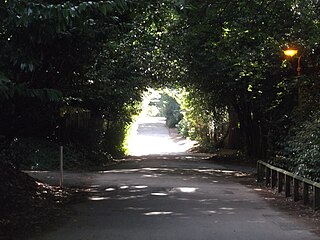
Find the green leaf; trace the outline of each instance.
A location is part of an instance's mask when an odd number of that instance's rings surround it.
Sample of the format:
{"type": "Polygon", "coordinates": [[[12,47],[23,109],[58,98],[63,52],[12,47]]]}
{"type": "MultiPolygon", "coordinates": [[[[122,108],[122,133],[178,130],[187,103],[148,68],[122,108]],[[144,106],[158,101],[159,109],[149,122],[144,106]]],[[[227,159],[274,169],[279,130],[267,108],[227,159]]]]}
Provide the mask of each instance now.
{"type": "Polygon", "coordinates": [[[101,11],[103,15],[106,15],[107,11],[107,6],[104,4],[100,4],[99,10],[101,11]]]}
{"type": "Polygon", "coordinates": [[[6,83],[11,83],[11,80],[2,74],[0,72],[0,87],[1,85],[1,84],[6,83]]]}
{"type": "Polygon", "coordinates": [[[62,98],[62,92],[55,89],[44,89],[44,90],[46,93],[47,99],[52,102],[59,102],[62,98]]]}
{"type": "Polygon", "coordinates": [[[30,72],[33,72],[34,70],[34,65],[31,63],[29,63],[28,66],[30,72]]]}

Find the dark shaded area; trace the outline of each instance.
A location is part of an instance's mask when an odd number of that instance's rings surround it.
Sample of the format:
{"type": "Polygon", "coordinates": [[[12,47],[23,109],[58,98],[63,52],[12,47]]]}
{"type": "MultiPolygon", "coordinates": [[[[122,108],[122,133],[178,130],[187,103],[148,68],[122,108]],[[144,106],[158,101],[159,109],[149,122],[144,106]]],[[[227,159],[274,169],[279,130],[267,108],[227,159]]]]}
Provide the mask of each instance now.
{"type": "Polygon", "coordinates": [[[8,240],[12,239],[16,240],[21,239],[25,239],[28,235],[45,227],[61,214],[61,208],[63,204],[71,196],[68,192],[59,189],[37,181],[25,173],[16,170],[10,166],[2,164],[0,166],[0,218],[0,240],[8,240]]]}

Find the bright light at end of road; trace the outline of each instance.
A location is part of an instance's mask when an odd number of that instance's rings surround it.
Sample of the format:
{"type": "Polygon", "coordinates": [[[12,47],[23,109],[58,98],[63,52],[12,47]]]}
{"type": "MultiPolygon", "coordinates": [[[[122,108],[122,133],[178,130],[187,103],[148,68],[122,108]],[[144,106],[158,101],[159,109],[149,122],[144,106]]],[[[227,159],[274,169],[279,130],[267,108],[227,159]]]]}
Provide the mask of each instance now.
{"type": "Polygon", "coordinates": [[[186,151],[190,148],[192,143],[188,140],[177,142],[169,135],[169,130],[165,126],[165,118],[159,117],[141,117],[134,123],[132,131],[127,140],[128,150],[128,155],[138,156],[154,154],[160,154],[181,153],[186,151]]]}
{"type": "Polygon", "coordinates": [[[160,92],[150,89],[149,90],[150,93],[145,95],[142,104],[142,109],[141,113],[134,123],[131,125],[130,130],[126,139],[127,153],[132,156],[139,156],[155,154],[164,154],[181,153],[185,152],[193,146],[197,142],[183,138],[177,134],[177,129],[168,129],[166,126],[166,117],[158,117],[162,115],[159,108],[155,103],[159,101],[161,96],[160,92]]]}

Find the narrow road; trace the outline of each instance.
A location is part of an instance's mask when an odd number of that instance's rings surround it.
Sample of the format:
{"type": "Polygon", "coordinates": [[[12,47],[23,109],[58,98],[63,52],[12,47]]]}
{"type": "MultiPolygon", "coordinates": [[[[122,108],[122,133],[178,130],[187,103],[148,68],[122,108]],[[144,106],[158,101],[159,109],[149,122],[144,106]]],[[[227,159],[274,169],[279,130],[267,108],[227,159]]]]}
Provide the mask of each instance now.
{"type": "MultiPolygon", "coordinates": [[[[87,192],[86,198],[83,202],[71,206],[74,214],[55,227],[52,231],[36,236],[31,240],[167,240],[290,240],[315,240],[320,238],[312,233],[312,229],[295,219],[271,207],[266,200],[260,196],[252,189],[238,183],[234,176],[237,172],[207,161],[207,155],[201,154],[174,153],[170,154],[136,156],[124,160],[118,165],[107,171],[79,173],[67,173],[65,181],[69,185],[85,187],[87,192]]],[[[165,138],[175,144],[180,144],[164,134],[164,126],[158,123],[138,126],[139,133],[153,133],[155,137],[165,138]],[[159,128],[162,133],[157,135],[159,128]]],[[[57,183],[57,173],[51,172],[29,174],[53,183],[57,183]]]]}
{"type": "Polygon", "coordinates": [[[137,156],[155,154],[174,154],[183,153],[187,151],[195,142],[181,138],[174,134],[169,134],[169,129],[165,125],[165,118],[161,117],[145,117],[143,118],[139,118],[137,122],[134,124],[132,134],[130,137],[128,145],[130,155],[137,156]]]}

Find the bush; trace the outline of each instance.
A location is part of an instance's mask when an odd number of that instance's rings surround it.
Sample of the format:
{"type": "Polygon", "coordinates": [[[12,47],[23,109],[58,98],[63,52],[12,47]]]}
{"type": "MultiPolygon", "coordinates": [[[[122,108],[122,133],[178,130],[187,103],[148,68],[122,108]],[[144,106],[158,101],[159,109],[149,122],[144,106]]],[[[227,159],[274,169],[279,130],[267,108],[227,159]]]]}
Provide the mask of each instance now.
{"type": "MultiPolygon", "coordinates": [[[[0,153],[2,161],[11,164],[17,168],[29,170],[54,170],[59,169],[60,163],[60,149],[59,144],[48,139],[30,137],[28,138],[15,138],[5,149],[2,145],[0,153]]],[[[111,161],[112,157],[108,154],[105,154],[101,152],[90,149],[82,145],[69,143],[64,146],[64,165],[65,169],[89,169],[93,167],[100,167],[111,161]]]]}
{"type": "Polygon", "coordinates": [[[320,181],[320,111],[318,111],[311,113],[310,117],[306,120],[300,125],[293,126],[289,134],[288,139],[284,147],[284,151],[281,155],[276,158],[275,162],[278,166],[286,168],[291,171],[299,175],[316,181],[320,181]]]}
{"type": "Polygon", "coordinates": [[[185,137],[189,137],[189,128],[187,120],[184,117],[178,124],[178,130],[179,134],[180,134],[185,137]]]}
{"type": "Polygon", "coordinates": [[[177,125],[181,120],[183,118],[183,114],[182,116],[181,111],[179,103],[172,97],[165,93],[163,95],[162,93],[160,100],[157,105],[158,105],[159,112],[159,116],[164,116],[166,119],[166,123],[167,127],[172,128],[178,127],[177,126],[177,125]]]}

